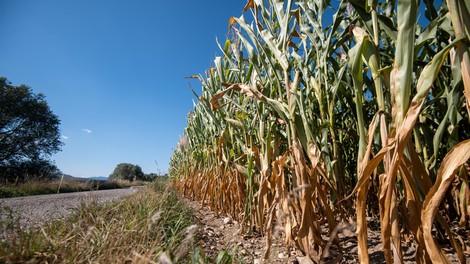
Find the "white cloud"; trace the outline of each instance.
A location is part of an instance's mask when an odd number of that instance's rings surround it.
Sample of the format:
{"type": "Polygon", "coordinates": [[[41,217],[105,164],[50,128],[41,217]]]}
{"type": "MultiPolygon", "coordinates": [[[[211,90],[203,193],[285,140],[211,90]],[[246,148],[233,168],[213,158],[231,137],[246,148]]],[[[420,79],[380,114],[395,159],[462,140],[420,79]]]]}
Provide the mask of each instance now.
{"type": "Polygon", "coordinates": [[[66,140],[70,137],[63,135],[62,135],[61,138],[65,140],[66,140]]]}
{"type": "Polygon", "coordinates": [[[84,128],[80,130],[82,130],[82,131],[89,134],[92,133],[92,130],[85,128],[84,128]]]}

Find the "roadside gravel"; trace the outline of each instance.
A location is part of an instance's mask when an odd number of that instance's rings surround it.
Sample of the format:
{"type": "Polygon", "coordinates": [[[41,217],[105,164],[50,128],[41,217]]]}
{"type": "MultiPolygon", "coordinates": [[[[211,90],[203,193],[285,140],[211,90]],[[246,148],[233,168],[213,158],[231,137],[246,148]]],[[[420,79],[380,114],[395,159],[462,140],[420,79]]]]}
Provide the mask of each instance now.
{"type": "Polygon", "coordinates": [[[53,194],[11,198],[0,199],[0,220],[3,220],[8,217],[18,217],[22,226],[25,227],[36,227],[57,219],[63,219],[72,213],[74,208],[78,207],[83,203],[89,203],[95,201],[102,203],[111,201],[131,194],[143,187],[130,187],[132,188],[105,190],[84,192],[53,194]],[[10,211],[7,208],[11,209],[11,214],[7,212],[10,211]]]}

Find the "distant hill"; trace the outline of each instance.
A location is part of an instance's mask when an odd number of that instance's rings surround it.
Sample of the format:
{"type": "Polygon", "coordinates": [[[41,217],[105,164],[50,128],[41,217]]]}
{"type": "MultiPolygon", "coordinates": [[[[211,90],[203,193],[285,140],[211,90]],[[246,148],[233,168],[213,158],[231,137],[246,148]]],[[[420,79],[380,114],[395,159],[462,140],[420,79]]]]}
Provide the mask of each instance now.
{"type": "Polygon", "coordinates": [[[102,176],[93,176],[95,177],[90,177],[87,179],[95,180],[104,181],[108,180],[108,177],[102,176]]]}
{"type": "Polygon", "coordinates": [[[75,177],[67,174],[64,174],[62,175],[64,179],[77,180],[93,180],[104,181],[108,180],[108,177],[102,176],[96,176],[84,178],[79,177],[75,177]]]}
{"type": "Polygon", "coordinates": [[[76,180],[80,180],[84,178],[80,178],[76,177],[66,174],[62,174],[61,177],[64,179],[76,180]]]}

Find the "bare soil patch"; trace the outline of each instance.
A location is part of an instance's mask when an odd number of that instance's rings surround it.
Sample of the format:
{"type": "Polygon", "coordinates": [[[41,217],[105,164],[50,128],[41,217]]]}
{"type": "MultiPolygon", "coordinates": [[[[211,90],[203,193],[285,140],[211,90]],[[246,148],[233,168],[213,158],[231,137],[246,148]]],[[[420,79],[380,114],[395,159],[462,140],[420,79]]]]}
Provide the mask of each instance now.
{"type": "MultiPolygon", "coordinates": [[[[200,227],[198,237],[199,245],[210,259],[216,260],[219,254],[224,250],[232,256],[233,263],[313,263],[300,252],[291,247],[286,247],[283,241],[282,232],[278,232],[272,242],[270,255],[268,260],[264,259],[266,247],[266,239],[255,232],[250,236],[245,236],[240,233],[240,224],[232,219],[222,215],[218,215],[213,212],[207,207],[202,208],[200,203],[198,202],[185,199],[188,205],[194,210],[196,218],[200,227]]],[[[353,222],[340,224],[336,230],[336,235],[339,240],[339,246],[332,243],[328,246],[318,263],[339,263],[354,264],[358,263],[357,243],[356,234],[356,224],[353,222]]],[[[380,228],[378,219],[369,218],[368,242],[370,263],[385,263],[381,238],[380,228]]],[[[407,244],[403,245],[404,263],[408,264],[415,263],[414,257],[416,250],[411,241],[407,244]]],[[[460,263],[455,252],[452,251],[449,244],[444,243],[441,245],[452,263],[460,263]]],[[[466,251],[467,263],[470,263],[470,246],[467,238],[466,244],[466,251]]],[[[327,242],[328,229],[324,226],[322,235],[327,242]]]]}

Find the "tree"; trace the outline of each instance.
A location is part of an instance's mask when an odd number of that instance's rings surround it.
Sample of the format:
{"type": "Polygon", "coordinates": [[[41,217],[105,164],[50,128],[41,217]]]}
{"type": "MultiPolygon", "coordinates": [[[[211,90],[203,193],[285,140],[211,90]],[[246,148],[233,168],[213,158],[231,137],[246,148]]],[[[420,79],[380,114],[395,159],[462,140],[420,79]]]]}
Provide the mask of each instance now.
{"type": "Polygon", "coordinates": [[[55,164],[48,160],[42,159],[37,160],[33,160],[23,161],[18,163],[14,163],[7,167],[0,167],[0,175],[2,175],[4,180],[12,182],[14,179],[14,182],[29,180],[44,180],[57,179],[61,177],[62,173],[55,164]]]}
{"type": "Polygon", "coordinates": [[[158,177],[162,177],[164,176],[156,173],[148,173],[150,174],[145,174],[144,177],[145,181],[152,181],[158,178],[158,177]]]}
{"type": "Polygon", "coordinates": [[[0,166],[2,171],[22,168],[26,164],[44,164],[48,162],[48,158],[53,154],[59,151],[62,144],[60,140],[59,119],[50,109],[43,94],[39,93],[37,94],[33,93],[32,89],[26,85],[14,86],[4,77],[0,77],[0,166]]]}
{"type": "Polygon", "coordinates": [[[145,180],[145,177],[143,172],[140,166],[139,165],[135,165],[128,163],[121,163],[116,166],[116,167],[113,172],[108,178],[112,180],[117,179],[133,181],[136,180],[145,180]]]}

